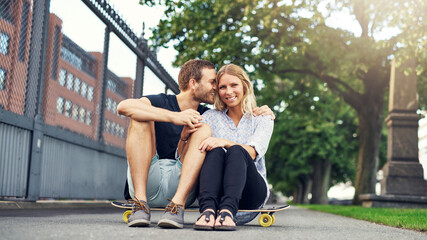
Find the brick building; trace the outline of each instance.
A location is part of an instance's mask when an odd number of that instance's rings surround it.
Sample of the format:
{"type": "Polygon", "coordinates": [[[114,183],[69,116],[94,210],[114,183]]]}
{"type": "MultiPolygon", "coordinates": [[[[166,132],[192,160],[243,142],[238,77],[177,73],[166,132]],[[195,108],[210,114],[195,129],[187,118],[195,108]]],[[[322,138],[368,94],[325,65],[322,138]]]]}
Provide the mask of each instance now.
{"type": "MultiPolygon", "coordinates": [[[[103,54],[98,52],[87,52],[62,33],[62,20],[54,14],[50,14],[47,44],[42,110],[44,120],[47,124],[67,129],[96,140],[98,132],[101,86],[102,80],[103,54]]],[[[0,31],[0,104],[4,109],[19,114],[23,113],[25,100],[29,45],[31,25],[31,3],[27,0],[17,0],[12,2],[0,0],[0,31]],[[1,7],[7,4],[8,8],[1,7]]],[[[120,78],[107,69],[106,76],[106,82],[107,86],[106,95],[104,133],[104,139],[105,143],[124,148],[128,122],[126,118],[118,115],[116,111],[117,104],[124,99],[132,97],[133,78],[120,78]]]]}
{"type": "Polygon", "coordinates": [[[18,0],[11,3],[7,0],[0,0],[0,107],[12,112],[23,114],[25,100],[28,63],[28,58],[30,38],[31,24],[32,19],[30,11],[31,7],[31,0],[18,0]]]}

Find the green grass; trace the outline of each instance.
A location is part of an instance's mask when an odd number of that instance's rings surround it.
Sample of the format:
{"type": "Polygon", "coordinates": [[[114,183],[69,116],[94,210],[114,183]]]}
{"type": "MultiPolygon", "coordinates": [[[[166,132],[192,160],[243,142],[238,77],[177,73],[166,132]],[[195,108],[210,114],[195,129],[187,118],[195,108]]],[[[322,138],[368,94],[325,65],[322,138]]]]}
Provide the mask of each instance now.
{"type": "Polygon", "coordinates": [[[420,231],[425,232],[427,231],[427,209],[403,209],[381,208],[366,208],[359,206],[315,205],[297,205],[300,207],[344,216],[368,221],[385,225],[407,229],[416,230],[420,231]]]}

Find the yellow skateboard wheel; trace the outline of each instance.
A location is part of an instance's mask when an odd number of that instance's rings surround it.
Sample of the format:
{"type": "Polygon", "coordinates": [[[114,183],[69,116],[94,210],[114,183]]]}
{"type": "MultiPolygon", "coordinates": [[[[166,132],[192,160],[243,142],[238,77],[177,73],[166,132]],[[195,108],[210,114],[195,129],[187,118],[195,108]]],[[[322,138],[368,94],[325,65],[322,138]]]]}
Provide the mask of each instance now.
{"type": "Polygon", "coordinates": [[[269,215],[271,216],[273,221],[272,222],[273,225],[275,222],[275,216],[273,215],[269,215]]]}
{"type": "Polygon", "coordinates": [[[264,227],[268,227],[272,225],[274,221],[272,216],[271,216],[268,214],[261,214],[259,218],[259,219],[258,223],[259,221],[260,226],[264,227]]]}
{"type": "Polygon", "coordinates": [[[128,210],[124,212],[122,216],[123,221],[126,223],[128,223],[129,214],[130,216],[132,212],[131,210],[128,210]]]}

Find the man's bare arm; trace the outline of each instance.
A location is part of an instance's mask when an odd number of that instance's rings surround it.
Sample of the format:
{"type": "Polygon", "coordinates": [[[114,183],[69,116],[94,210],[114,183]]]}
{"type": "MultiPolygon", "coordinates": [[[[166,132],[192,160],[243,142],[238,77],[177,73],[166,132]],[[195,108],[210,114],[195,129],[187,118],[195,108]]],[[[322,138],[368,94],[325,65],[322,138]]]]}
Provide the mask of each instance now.
{"type": "Polygon", "coordinates": [[[186,125],[190,127],[190,128],[194,128],[194,124],[199,122],[201,118],[200,114],[196,111],[192,109],[188,109],[184,111],[180,112],[176,112],[170,111],[165,109],[152,106],[150,100],[145,97],[139,99],[127,99],[119,103],[117,108],[117,112],[122,115],[129,117],[137,121],[149,121],[166,122],[170,122],[177,125],[186,125]]]}

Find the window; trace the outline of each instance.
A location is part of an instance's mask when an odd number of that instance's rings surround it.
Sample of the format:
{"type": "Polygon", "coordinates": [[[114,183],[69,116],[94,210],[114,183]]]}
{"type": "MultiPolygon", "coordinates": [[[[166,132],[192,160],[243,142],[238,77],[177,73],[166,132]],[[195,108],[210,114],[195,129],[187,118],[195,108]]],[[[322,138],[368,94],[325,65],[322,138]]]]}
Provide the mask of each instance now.
{"type": "Polygon", "coordinates": [[[67,89],[72,90],[73,88],[73,79],[74,81],[73,77],[74,78],[73,74],[69,73],[67,79],[67,89]]]}
{"type": "Polygon", "coordinates": [[[71,112],[72,104],[70,100],[66,100],[65,105],[65,113],[64,111],[65,116],[69,117],[71,116],[71,112]]]}
{"type": "Polygon", "coordinates": [[[59,75],[58,81],[61,86],[65,86],[66,81],[66,77],[67,73],[64,69],[61,69],[59,75]]]}
{"type": "Polygon", "coordinates": [[[88,84],[83,81],[82,82],[81,86],[80,90],[81,90],[80,94],[84,97],[86,98],[87,97],[88,85],[88,84]]]}
{"type": "Polygon", "coordinates": [[[86,112],[85,108],[81,107],[80,106],[79,115],[79,121],[83,123],[85,122],[85,114],[86,112]]]}
{"type": "Polygon", "coordinates": [[[116,124],[116,128],[115,133],[116,136],[120,136],[120,132],[121,126],[118,124],[116,124]]]}
{"type": "Polygon", "coordinates": [[[8,50],[10,38],[6,33],[2,32],[0,34],[0,53],[5,55],[8,54],[8,50]]]}
{"type": "Polygon", "coordinates": [[[115,135],[116,128],[116,124],[117,123],[113,122],[111,124],[111,134],[114,135],[115,135]]]}
{"type": "Polygon", "coordinates": [[[74,83],[74,90],[77,94],[78,92],[79,94],[81,81],[80,79],[76,77],[74,83]]]}
{"type": "Polygon", "coordinates": [[[108,89],[113,92],[116,92],[117,86],[115,82],[113,80],[109,79],[107,81],[107,89],[108,89]]]}
{"type": "Polygon", "coordinates": [[[88,110],[86,114],[86,123],[87,125],[91,125],[92,121],[92,112],[88,110]]]}
{"type": "Polygon", "coordinates": [[[73,104],[72,109],[72,119],[77,120],[78,120],[79,108],[80,107],[76,104],[73,104]]]}
{"type": "Polygon", "coordinates": [[[5,89],[6,81],[6,70],[5,70],[1,68],[0,69],[0,90],[4,90],[5,89]]]}
{"type": "Polygon", "coordinates": [[[12,9],[13,11],[13,6],[9,0],[0,0],[0,17],[10,22],[14,21],[13,20],[13,16],[12,9]]]}
{"type": "Polygon", "coordinates": [[[107,131],[105,132],[110,133],[110,121],[108,120],[105,121],[104,131],[107,131]]]}
{"type": "Polygon", "coordinates": [[[112,110],[110,109],[112,104],[111,103],[112,100],[111,99],[107,97],[105,105],[107,110],[110,111],[112,110]]]}
{"type": "Polygon", "coordinates": [[[120,137],[122,138],[126,137],[124,135],[124,127],[121,127],[120,130],[120,137]]]}
{"type": "Polygon", "coordinates": [[[90,101],[91,101],[93,100],[94,88],[91,86],[88,87],[87,99],[90,101]]]}
{"type": "Polygon", "coordinates": [[[80,70],[82,69],[82,59],[78,56],[68,49],[64,47],[62,47],[61,56],[63,59],[75,67],[80,70]]]}
{"type": "Polygon", "coordinates": [[[60,97],[58,97],[57,102],[57,112],[61,114],[63,113],[64,109],[64,98],[60,97]]]}
{"type": "Polygon", "coordinates": [[[116,114],[117,114],[117,102],[116,101],[112,101],[112,112],[116,114]]]}

